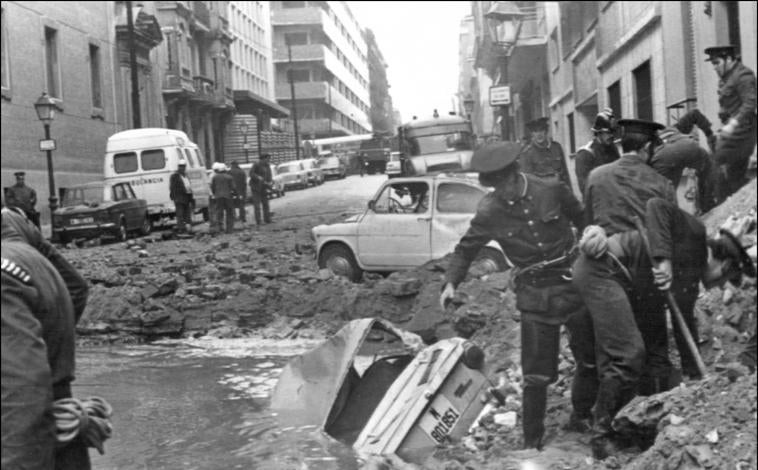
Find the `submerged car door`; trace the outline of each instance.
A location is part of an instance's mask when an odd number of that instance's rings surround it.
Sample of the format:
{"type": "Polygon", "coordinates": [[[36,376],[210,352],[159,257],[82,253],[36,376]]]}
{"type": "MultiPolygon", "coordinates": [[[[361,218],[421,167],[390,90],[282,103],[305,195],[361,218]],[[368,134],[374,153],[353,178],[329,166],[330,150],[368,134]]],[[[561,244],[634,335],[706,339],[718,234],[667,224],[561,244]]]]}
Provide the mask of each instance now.
{"type": "Polygon", "coordinates": [[[431,232],[431,253],[432,259],[440,258],[451,252],[462,236],[468,229],[480,201],[486,194],[486,189],[462,182],[443,181],[438,184],[435,212],[431,232]]]}
{"type": "Polygon", "coordinates": [[[430,259],[430,234],[432,222],[432,208],[428,201],[432,195],[427,180],[411,183],[416,189],[410,194],[402,189],[410,183],[385,184],[378,197],[374,201],[373,209],[369,209],[359,224],[358,231],[358,256],[362,264],[367,267],[392,269],[419,266],[430,259]]]}

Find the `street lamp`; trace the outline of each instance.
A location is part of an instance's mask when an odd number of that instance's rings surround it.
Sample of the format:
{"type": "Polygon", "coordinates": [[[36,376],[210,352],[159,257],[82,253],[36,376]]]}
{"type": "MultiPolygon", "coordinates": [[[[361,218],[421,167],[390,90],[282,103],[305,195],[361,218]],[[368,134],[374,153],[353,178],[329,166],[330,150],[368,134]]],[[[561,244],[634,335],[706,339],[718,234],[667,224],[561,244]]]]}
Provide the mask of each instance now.
{"type": "MultiPolygon", "coordinates": [[[[488,21],[489,30],[493,43],[501,48],[503,60],[500,64],[500,74],[499,85],[507,85],[508,75],[508,60],[513,47],[516,44],[521,27],[523,19],[526,15],[519,8],[514,2],[506,1],[498,1],[493,4],[489,10],[484,16],[488,21]]],[[[508,104],[501,106],[501,132],[503,141],[510,139],[508,104]]]]}
{"type": "Polygon", "coordinates": [[[58,200],[56,196],[56,192],[54,178],[52,156],[52,150],[53,146],[49,145],[50,141],[50,127],[51,123],[54,119],[57,106],[55,102],[49,96],[47,92],[43,92],[34,105],[39,120],[43,122],[45,133],[47,163],[49,190],[49,206],[51,214],[51,224],[53,217],[53,212],[58,208],[58,200]]]}
{"type": "Polygon", "coordinates": [[[248,125],[246,121],[242,120],[238,125],[240,131],[243,135],[243,147],[245,154],[245,163],[249,163],[248,141],[247,140],[248,125]]]}
{"type": "Polygon", "coordinates": [[[464,112],[466,113],[469,124],[469,129],[472,135],[474,133],[473,124],[471,120],[471,115],[473,111],[475,101],[474,100],[471,94],[467,94],[463,101],[464,112]]]}

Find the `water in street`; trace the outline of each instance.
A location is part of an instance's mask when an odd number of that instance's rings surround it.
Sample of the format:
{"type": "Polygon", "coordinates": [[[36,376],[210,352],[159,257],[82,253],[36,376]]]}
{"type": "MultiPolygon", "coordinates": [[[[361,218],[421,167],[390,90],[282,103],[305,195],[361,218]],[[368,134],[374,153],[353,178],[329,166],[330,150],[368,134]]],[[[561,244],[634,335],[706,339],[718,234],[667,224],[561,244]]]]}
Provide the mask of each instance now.
{"type": "Polygon", "coordinates": [[[235,340],[193,341],[189,345],[177,343],[77,349],[77,379],[74,385],[74,396],[82,398],[95,395],[105,398],[114,408],[112,438],[105,443],[106,454],[101,456],[92,448],[93,468],[101,470],[159,469],[314,469],[351,469],[359,467],[358,461],[351,449],[338,443],[312,428],[296,429],[278,427],[275,416],[268,409],[270,391],[289,355],[309,349],[313,344],[290,344],[239,339],[235,340]]]}

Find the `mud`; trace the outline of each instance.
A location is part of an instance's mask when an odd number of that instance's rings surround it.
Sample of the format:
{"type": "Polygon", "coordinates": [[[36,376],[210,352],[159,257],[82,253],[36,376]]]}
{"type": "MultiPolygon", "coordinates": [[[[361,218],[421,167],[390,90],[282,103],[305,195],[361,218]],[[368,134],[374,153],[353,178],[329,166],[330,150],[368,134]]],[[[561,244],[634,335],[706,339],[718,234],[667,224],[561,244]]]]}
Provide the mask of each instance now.
{"type": "MultiPolygon", "coordinates": [[[[318,340],[336,332],[346,320],[365,317],[383,317],[430,340],[453,336],[468,337],[484,348],[492,381],[510,385],[505,407],[492,407],[472,433],[461,442],[438,450],[423,467],[431,469],[583,469],[628,468],[641,469],[756,468],[756,373],[737,377],[724,365],[735,360],[756,324],[756,280],[747,280],[740,288],[716,289],[701,295],[697,307],[702,353],[709,372],[705,380],[685,384],[658,397],[659,403],[632,402],[640,411],[629,433],[644,433],[645,438],[602,462],[592,459],[587,435],[563,430],[570,411],[569,391],[574,362],[563,338],[559,381],[550,388],[545,449],[541,452],[521,449],[519,319],[507,272],[484,275],[473,268],[446,313],[437,306],[447,259],[435,260],[415,270],[387,276],[367,275],[357,285],[318,269],[310,236],[312,225],[340,220],[340,215],[318,215],[214,237],[202,233],[191,239],[167,239],[159,234],[112,245],[63,249],[65,253],[92,283],[91,298],[79,326],[80,342],[140,343],[161,338],[190,338],[201,342],[217,338],[254,338],[318,340]]],[[[756,179],[703,219],[711,233],[730,215],[756,214],[756,179]]],[[[742,242],[755,246],[755,224],[742,242]]],[[[674,364],[679,364],[675,346],[671,348],[674,364]]]]}

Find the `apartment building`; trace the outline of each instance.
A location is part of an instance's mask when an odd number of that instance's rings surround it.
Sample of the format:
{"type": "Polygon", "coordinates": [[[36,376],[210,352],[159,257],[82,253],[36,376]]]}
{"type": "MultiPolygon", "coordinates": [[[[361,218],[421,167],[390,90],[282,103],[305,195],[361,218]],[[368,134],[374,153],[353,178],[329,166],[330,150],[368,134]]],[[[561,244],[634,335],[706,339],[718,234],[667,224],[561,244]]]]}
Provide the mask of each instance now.
{"type": "Polygon", "coordinates": [[[375,34],[367,27],[364,31],[364,37],[367,43],[368,53],[370,104],[370,118],[371,126],[374,132],[394,134],[394,128],[395,126],[392,113],[392,101],[389,91],[390,86],[388,82],[386,69],[387,64],[376,41],[375,34]]]}
{"type": "Polygon", "coordinates": [[[303,1],[272,1],[273,51],[275,70],[275,95],[277,102],[291,111],[294,118],[296,114],[301,138],[313,138],[368,133],[372,130],[369,118],[370,105],[368,52],[366,43],[359,25],[345,2],[303,1]],[[289,82],[290,77],[294,84],[295,95],[293,99],[289,82]]]}

